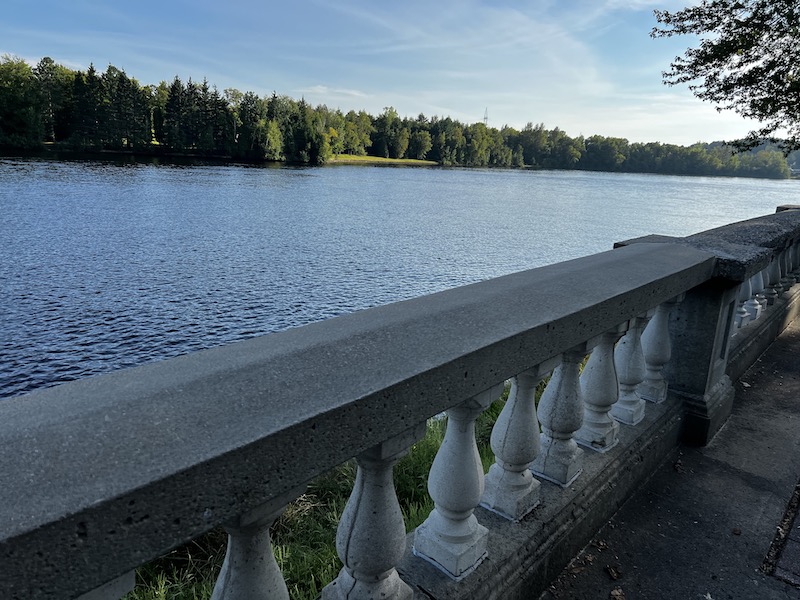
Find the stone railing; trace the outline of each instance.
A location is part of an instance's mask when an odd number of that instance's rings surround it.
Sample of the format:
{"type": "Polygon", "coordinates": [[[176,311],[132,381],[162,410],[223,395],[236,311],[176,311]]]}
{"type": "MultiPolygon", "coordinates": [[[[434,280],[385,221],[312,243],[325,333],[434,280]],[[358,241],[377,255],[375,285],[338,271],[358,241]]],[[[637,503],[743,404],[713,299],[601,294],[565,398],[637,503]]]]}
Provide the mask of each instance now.
{"type": "Polygon", "coordinates": [[[731,381],[773,339],[797,304],[790,290],[797,272],[800,211],[788,210],[681,239],[652,236],[619,244],[617,249],[202,352],[68,384],[0,402],[0,598],[117,598],[131,587],[134,568],[221,524],[229,531],[228,553],[214,593],[215,599],[288,597],[270,546],[269,527],[286,504],[301,494],[309,480],[354,457],[359,465],[354,489],[340,521],[336,545],[344,566],[338,578],[323,591],[323,598],[532,598],[676,445],[680,433],[689,443],[706,443],[726,420],[734,397],[731,381]],[[406,535],[392,483],[392,465],[423,434],[429,417],[447,412],[446,436],[429,473],[428,487],[436,507],[417,530],[406,535]],[[512,390],[490,438],[497,461],[485,476],[477,455],[473,423],[509,380],[512,390]],[[549,374],[549,382],[536,408],[534,389],[549,374]]]}

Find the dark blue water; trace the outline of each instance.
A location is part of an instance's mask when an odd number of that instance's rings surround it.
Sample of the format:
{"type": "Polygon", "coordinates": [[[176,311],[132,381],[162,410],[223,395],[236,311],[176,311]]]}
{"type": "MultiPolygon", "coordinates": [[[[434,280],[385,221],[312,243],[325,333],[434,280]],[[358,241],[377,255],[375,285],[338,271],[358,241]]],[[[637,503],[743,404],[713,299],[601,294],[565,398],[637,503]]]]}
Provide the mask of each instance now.
{"type": "Polygon", "coordinates": [[[335,167],[316,169],[271,169],[234,166],[179,167],[0,159],[0,397],[14,396],[32,389],[275,331],[348,312],[609,249],[614,241],[650,233],[682,235],[774,211],[776,205],[798,201],[799,182],[582,173],[335,167]]]}

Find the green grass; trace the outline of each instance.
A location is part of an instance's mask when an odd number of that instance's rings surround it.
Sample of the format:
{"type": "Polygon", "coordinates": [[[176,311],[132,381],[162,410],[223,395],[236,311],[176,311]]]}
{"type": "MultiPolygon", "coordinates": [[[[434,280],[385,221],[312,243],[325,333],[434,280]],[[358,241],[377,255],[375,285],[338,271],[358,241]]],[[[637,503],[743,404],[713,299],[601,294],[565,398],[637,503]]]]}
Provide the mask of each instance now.
{"type": "MultiPolygon", "coordinates": [[[[293,600],[317,598],[323,587],[337,576],[341,565],[335,550],[336,529],[354,482],[356,470],[355,460],[351,460],[314,480],[303,495],[290,505],[272,528],[273,549],[293,600]]],[[[220,529],[216,529],[204,536],[137,570],[137,587],[125,600],[207,600],[211,595],[225,552],[226,534],[220,529]]],[[[446,418],[429,420],[426,435],[394,466],[394,480],[407,531],[411,531],[423,522],[434,507],[427,490],[428,472],[445,433],[446,418]]],[[[488,470],[494,459],[489,443],[492,427],[505,403],[508,392],[507,387],[502,396],[483,412],[476,423],[476,437],[484,470],[488,470]]]]}
{"type": "Polygon", "coordinates": [[[400,166],[437,166],[438,163],[434,161],[411,159],[396,159],[363,155],[339,154],[332,157],[326,162],[329,164],[353,164],[370,165],[389,166],[393,165],[400,166]]]}

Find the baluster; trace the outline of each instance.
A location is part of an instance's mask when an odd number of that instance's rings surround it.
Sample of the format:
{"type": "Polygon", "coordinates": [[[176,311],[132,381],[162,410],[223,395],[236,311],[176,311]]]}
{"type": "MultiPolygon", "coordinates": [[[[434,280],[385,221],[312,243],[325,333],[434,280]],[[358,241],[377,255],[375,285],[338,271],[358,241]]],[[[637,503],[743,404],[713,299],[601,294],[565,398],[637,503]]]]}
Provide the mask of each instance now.
{"type": "Polygon", "coordinates": [[[749,278],[748,283],[750,295],[744,304],[744,308],[748,313],[750,317],[750,321],[755,321],[761,316],[762,308],[757,297],[756,285],[755,280],[758,276],[760,280],[760,273],[757,273],[749,278]]]}
{"type": "Polygon", "coordinates": [[[594,349],[580,376],[581,391],[584,404],[583,424],[575,436],[577,443],[582,446],[598,452],[607,452],[618,443],[618,423],[609,416],[609,412],[618,399],[618,383],[614,358],[614,345],[625,332],[627,322],[599,336],[599,342],[594,349]]]}
{"type": "Polygon", "coordinates": [[[269,530],[273,523],[285,509],[287,504],[302,494],[305,487],[301,487],[254,510],[228,523],[224,527],[228,534],[228,544],[224,561],[212,594],[212,600],[238,600],[242,598],[257,600],[289,600],[289,595],[284,579],[273,554],[269,530]]]}
{"type": "Polygon", "coordinates": [[[753,296],[759,307],[757,310],[757,318],[761,316],[766,308],[767,302],[764,292],[764,271],[762,270],[752,276],[751,281],[753,292],[753,296]]]}
{"type": "Polygon", "coordinates": [[[654,316],[642,334],[641,340],[646,372],[644,380],[637,388],[639,397],[647,401],[658,403],[665,401],[667,397],[668,383],[664,377],[663,370],[671,356],[671,343],[669,329],[669,321],[672,310],[683,299],[684,293],[663,303],[656,307],[654,316]]]}
{"type": "Polygon", "coordinates": [[[535,405],[536,386],[555,365],[552,361],[523,372],[513,378],[508,399],[493,428],[490,441],[496,459],[485,479],[485,491],[480,505],[513,521],[519,521],[539,503],[539,482],[533,478],[529,466],[538,454],[540,446],[540,434],[535,405]]]}
{"type": "Polygon", "coordinates": [[[793,245],[789,245],[784,251],[784,259],[785,267],[784,271],[787,284],[786,291],[792,287],[793,285],[797,283],[798,279],[794,271],[794,256],[795,254],[793,245]]]}
{"type": "Polygon", "coordinates": [[[424,436],[426,423],[371,448],[356,457],[358,466],[354,487],[344,510],[337,530],[336,543],[337,554],[344,565],[337,578],[322,590],[322,600],[352,600],[378,598],[409,600],[413,597],[413,591],[399,576],[395,568],[404,554],[406,538],[404,522],[396,494],[392,476],[393,465],[407,452],[411,445],[424,436]]]}
{"type": "Polygon", "coordinates": [[[585,355],[586,347],[582,346],[563,353],[561,363],[555,370],[539,402],[538,416],[542,426],[541,451],[531,466],[532,472],[536,475],[563,486],[571,484],[578,476],[582,469],[582,451],[577,445],[573,435],[581,428],[583,417],[583,404],[579,379],[580,365],[585,355]]]}
{"type": "Polygon", "coordinates": [[[758,298],[758,302],[761,306],[762,315],[769,305],[767,301],[767,287],[769,284],[769,265],[758,273],[755,274],[759,282],[757,286],[758,294],[755,296],[758,298]]]}
{"type": "Polygon", "coordinates": [[[780,282],[780,270],[778,257],[776,254],[772,259],[768,268],[768,285],[765,291],[765,295],[770,306],[774,304],[776,300],[783,291],[780,282]]]}
{"type": "Polygon", "coordinates": [[[789,249],[786,248],[779,253],[780,278],[780,282],[783,292],[788,291],[794,283],[794,281],[789,272],[789,249]]]}
{"type": "Polygon", "coordinates": [[[614,355],[619,385],[619,400],[612,407],[611,414],[616,420],[628,425],[636,425],[644,418],[645,410],[645,401],[640,398],[637,393],[637,387],[644,379],[646,372],[646,366],[641,343],[642,330],[647,324],[647,316],[632,318],[627,332],[617,344],[614,355]]]}
{"type": "Polygon", "coordinates": [[[784,251],[785,257],[785,275],[789,283],[789,288],[791,288],[798,280],[795,274],[795,251],[793,243],[791,241],[784,251]]]}
{"type": "Polygon", "coordinates": [[[796,241],[792,247],[793,267],[793,275],[796,282],[800,282],[800,241],[796,241]]]}
{"type": "Polygon", "coordinates": [[[747,325],[751,319],[751,315],[745,306],[746,302],[750,299],[751,293],[748,279],[739,285],[737,297],[737,307],[735,317],[735,324],[736,328],[741,328],[747,325]]]}
{"type": "Polygon", "coordinates": [[[501,384],[473,397],[446,412],[448,420],[444,439],[431,468],[428,480],[428,489],[436,506],[424,523],[417,528],[414,538],[413,553],[430,562],[457,581],[467,576],[486,557],[487,529],[479,524],[473,510],[479,505],[484,487],[484,473],[475,438],[475,419],[502,393],[501,384]]]}

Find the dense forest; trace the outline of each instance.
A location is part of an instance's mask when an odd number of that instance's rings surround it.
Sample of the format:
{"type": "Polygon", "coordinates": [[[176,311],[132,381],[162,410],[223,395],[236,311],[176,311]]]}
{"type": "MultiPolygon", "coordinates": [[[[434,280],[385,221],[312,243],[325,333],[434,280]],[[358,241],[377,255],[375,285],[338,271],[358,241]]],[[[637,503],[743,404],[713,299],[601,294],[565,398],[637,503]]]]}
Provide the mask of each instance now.
{"type": "Polygon", "coordinates": [[[762,146],[754,151],[736,154],[723,143],[684,146],[656,143],[629,143],[628,139],[595,135],[571,137],[558,128],[550,129],[530,123],[520,130],[507,126],[497,129],[480,122],[467,125],[445,116],[401,118],[391,106],[375,117],[363,111],[331,109],[273,93],[269,98],[233,89],[220,90],[206,82],[183,81],[179,78],[156,85],[144,85],[111,64],[101,74],[92,65],[85,71],[74,71],[45,57],[34,67],[17,57],[5,56],[0,60],[0,150],[37,150],[48,147],[77,152],[109,151],[223,157],[247,161],[282,161],[319,165],[340,154],[431,160],[445,166],[573,169],[691,175],[718,175],[781,178],[790,177],[789,164],[800,166],[798,152],[787,158],[775,148],[762,146]]]}

